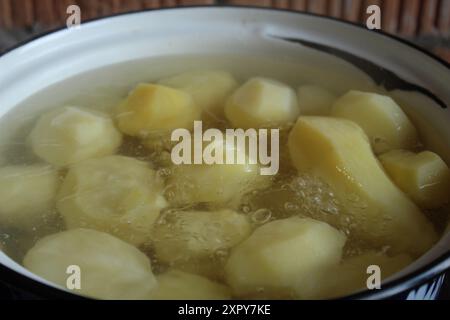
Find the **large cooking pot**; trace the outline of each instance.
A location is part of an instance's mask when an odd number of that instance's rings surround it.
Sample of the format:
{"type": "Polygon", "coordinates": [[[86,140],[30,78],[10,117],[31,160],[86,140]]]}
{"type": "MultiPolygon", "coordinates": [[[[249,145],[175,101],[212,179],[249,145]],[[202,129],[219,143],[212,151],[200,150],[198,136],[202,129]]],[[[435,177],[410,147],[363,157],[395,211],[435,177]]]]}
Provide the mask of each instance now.
{"type": "MultiPolygon", "coordinates": [[[[372,82],[382,85],[406,105],[408,114],[415,118],[424,139],[449,162],[450,156],[450,112],[446,106],[450,105],[450,68],[446,63],[401,40],[385,34],[333,19],[295,12],[269,9],[234,7],[196,7],[156,10],[124,14],[83,23],[80,28],[56,31],[21,45],[0,57],[0,122],[5,129],[9,125],[1,120],[13,109],[22,104],[31,96],[35,96],[36,107],[65,101],[74,91],[81,92],[96,83],[111,84],[117,79],[138,80],[144,76],[142,63],[176,55],[184,56],[201,55],[238,55],[248,58],[249,65],[255,56],[279,62],[281,67],[283,61],[307,61],[326,69],[332,65],[342,72],[353,72],[352,78],[355,86],[362,86],[366,83],[372,82]]],[[[415,263],[385,282],[380,290],[362,292],[349,297],[356,299],[434,299],[441,288],[446,271],[450,268],[450,235],[449,233],[415,263]]],[[[0,251],[0,280],[8,284],[17,294],[29,297],[53,297],[76,298],[76,296],[31,273],[0,251]]],[[[176,65],[165,66],[177,70],[184,66],[196,63],[187,58],[176,65]]],[[[339,82],[340,78],[331,77],[323,81],[339,82]]],[[[3,138],[8,135],[9,129],[1,130],[3,138]]]]}

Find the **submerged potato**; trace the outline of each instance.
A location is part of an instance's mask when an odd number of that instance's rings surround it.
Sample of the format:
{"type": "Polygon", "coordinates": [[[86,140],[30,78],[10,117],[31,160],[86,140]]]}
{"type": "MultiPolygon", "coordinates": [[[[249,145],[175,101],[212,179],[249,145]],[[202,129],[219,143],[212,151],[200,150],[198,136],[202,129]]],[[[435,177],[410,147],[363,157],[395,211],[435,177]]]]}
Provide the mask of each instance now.
{"type": "Polygon", "coordinates": [[[434,228],[417,206],[392,183],[373,154],[367,137],[359,126],[349,120],[320,117],[300,117],[290,134],[289,141],[289,147],[293,165],[302,173],[308,173],[321,179],[331,187],[337,200],[354,223],[340,226],[344,228],[349,228],[355,237],[363,241],[367,241],[376,246],[391,246],[394,253],[409,253],[414,256],[418,256],[430,248],[437,238],[434,228]]]}
{"type": "Polygon", "coordinates": [[[111,156],[102,158],[84,161],[72,167],[64,181],[58,196],[57,206],[66,223],[68,228],[74,228],[85,227],[107,232],[136,245],[142,244],[148,238],[150,230],[159,215],[161,209],[166,206],[166,202],[162,194],[163,184],[154,170],[150,169],[146,163],[135,159],[121,156],[111,156]]]}
{"type": "Polygon", "coordinates": [[[219,255],[238,244],[250,235],[252,229],[248,218],[231,210],[221,210],[219,211],[195,211],[167,213],[165,217],[155,225],[152,233],[152,237],[155,254],[158,260],[171,266],[175,266],[191,272],[215,276],[220,273],[220,270],[214,270],[212,261],[219,255]]]}
{"type": "Polygon", "coordinates": [[[225,138],[220,138],[206,145],[206,148],[213,148],[217,150],[223,150],[224,158],[228,151],[237,158],[243,156],[245,164],[183,164],[172,167],[172,174],[167,183],[171,191],[172,195],[170,200],[177,205],[183,205],[197,203],[210,203],[222,205],[231,201],[237,201],[247,191],[258,188],[264,187],[270,184],[270,177],[260,175],[260,166],[257,164],[250,164],[249,158],[243,150],[225,138]]]}
{"type": "Polygon", "coordinates": [[[238,84],[234,77],[228,72],[216,70],[212,70],[210,71],[194,71],[184,73],[160,80],[159,83],[163,85],[181,90],[191,94],[196,104],[200,107],[206,115],[214,118],[223,116],[223,108],[227,98],[236,88],[238,84]]]}
{"type": "Polygon", "coordinates": [[[403,150],[395,150],[380,156],[380,160],[384,168],[395,184],[411,198],[415,203],[424,208],[431,209],[435,209],[441,207],[450,201],[450,170],[444,161],[435,153],[428,151],[422,152],[418,154],[403,150]]]}
{"type": "Polygon", "coordinates": [[[53,110],[41,116],[31,132],[29,139],[33,150],[36,155],[42,159],[54,165],[61,166],[66,166],[86,159],[113,154],[121,144],[122,138],[120,132],[116,129],[112,120],[109,116],[100,112],[84,108],[67,106],[53,110]]]}
{"type": "Polygon", "coordinates": [[[345,235],[327,224],[313,219],[294,217],[269,223],[257,229],[249,238],[233,249],[225,268],[227,281],[237,295],[245,297],[260,296],[265,297],[294,297],[298,289],[296,284],[317,274],[324,268],[338,264],[342,255],[342,249],[346,241],[345,235]]]}
{"type": "Polygon", "coordinates": [[[9,166],[0,168],[0,224],[20,228],[25,228],[34,227],[41,222],[43,217],[54,205],[59,180],[57,171],[47,165],[25,165],[23,166],[9,166]]]}
{"type": "Polygon", "coordinates": [[[252,78],[242,86],[230,97],[225,108],[225,115],[234,127],[247,129],[250,128],[256,128],[276,126],[281,126],[295,121],[300,112],[295,92],[289,87],[277,81],[263,78],[252,78]]]}
{"type": "Polygon", "coordinates": [[[176,270],[170,270],[165,273],[157,276],[158,285],[152,296],[152,300],[226,300],[231,298],[231,290],[224,285],[212,281],[204,277],[193,274],[191,274],[176,270]]]}
{"type": "Polygon", "coordinates": [[[311,278],[303,283],[298,283],[298,291],[303,293],[302,297],[306,299],[315,299],[336,298],[355,293],[360,290],[367,290],[367,282],[369,278],[374,272],[368,273],[368,267],[373,266],[380,267],[381,279],[384,280],[413,262],[409,256],[403,254],[391,257],[381,253],[373,252],[369,252],[362,255],[345,259],[341,264],[332,267],[326,270],[317,278],[311,278]]]}
{"type": "Polygon", "coordinates": [[[158,284],[152,272],[150,261],[144,254],[134,247],[106,233],[85,229],[74,229],[45,237],[37,242],[35,246],[26,254],[23,262],[25,267],[34,273],[67,289],[68,279],[70,275],[67,271],[69,266],[78,266],[80,271],[80,279],[81,289],[74,292],[91,297],[105,299],[148,299],[158,284]]]}
{"type": "Polygon", "coordinates": [[[119,106],[116,115],[116,119],[119,129],[124,133],[131,136],[144,137],[169,133],[173,130],[179,128],[192,129],[195,120],[200,120],[201,114],[201,109],[195,104],[191,95],[183,91],[159,85],[151,84],[139,84],[119,106]]]}
{"type": "Polygon", "coordinates": [[[303,85],[298,90],[298,99],[300,112],[303,115],[329,116],[331,112],[331,108],[333,104],[337,98],[334,94],[323,88],[318,86],[310,85],[303,85]]]}
{"type": "Polygon", "coordinates": [[[416,129],[399,105],[390,97],[377,94],[355,91],[350,91],[335,102],[332,108],[331,115],[337,117],[344,118],[356,122],[365,132],[369,138],[374,151],[377,155],[394,149],[410,149],[415,148],[418,144],[418,135],[416,129]]]}

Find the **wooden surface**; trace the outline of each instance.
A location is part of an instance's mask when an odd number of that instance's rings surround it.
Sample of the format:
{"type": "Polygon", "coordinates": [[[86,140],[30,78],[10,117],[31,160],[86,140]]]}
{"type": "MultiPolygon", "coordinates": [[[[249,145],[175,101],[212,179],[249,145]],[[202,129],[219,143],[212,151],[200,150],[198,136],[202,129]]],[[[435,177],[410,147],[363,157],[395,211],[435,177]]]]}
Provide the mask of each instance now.
{"type": "Polygon", "coordinates": [[[82,11],[83,18],[87,19],[122,12],[152,8],[191,5],[206,5],[223,4],[264,6],[312,12],[318,14],[327,15],[356,22],[364,22],[366,17],[365,10],[370,4],[377,4],[382,8],[383,18],[383,27],[386,31],[411,36],[417,34],[433,34],[437,33],[446,36],[450,36],[450,0],[0,0],[0,25],[7,27],[14,27],[31,26],[36,23],[51,26],[61,25],[65,21],[67,5],[78,4],[82,11]]]}

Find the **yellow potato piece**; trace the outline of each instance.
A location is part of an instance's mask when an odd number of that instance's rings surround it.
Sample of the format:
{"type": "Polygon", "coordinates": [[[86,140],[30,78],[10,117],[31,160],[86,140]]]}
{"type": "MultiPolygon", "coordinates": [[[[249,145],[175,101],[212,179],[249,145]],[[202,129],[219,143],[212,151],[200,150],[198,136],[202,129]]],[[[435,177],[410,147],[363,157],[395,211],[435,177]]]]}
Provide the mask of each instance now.
{"type": "Polygon", "coordinates": [[[278,126],[282,126],[295,121],[300,112],[295,92],[289,87],[277,81],[264,78],[251,78],[230,97],[225,108],[225,115],[234,127],[245,129],[278,126]]]}
{"type": "Polygon", "coordinates": [[[28,251],[23,262],[24,266],[32,272],[68,290],[67,284],[74,284],[69,277],[76,276],[76,271],[67,268],[74,266],[79,268],[80,289],[72,289],[74,293],[102,299],[118,299],[122,300],[135,299],[149,299],[157,284],[156,280],[152,272],[150,260],[136,248],[106,233],[85,229],[74,229],[45,237],[37,242],[35,246],[28,251]]]}
{"type": "Polygon", "coordinates": [[[331,115],[336,117],[343,118],[356,122],[365,132],[369,138],[375,154],[379,154],[396,149],[410,149],[415,148],[418,144],[418,135],[415,127],[401,108],[392,98],[374,93],[369,93],[357,91],[350,91],[335,102],[332,108],[331,115]]]}
{"type": "Polygon", "coordinates": [[[250,222],[246,216],[226,209],[218,211],[189,211],[185,212],[179,211],[165,214],[155,226],[152,232],[153,245],[157,259],[162,262],[194,273],[204,274],[208,276],[216,276],[220,273],[219,266],[214,265],[217,270],[211,267],[215,261],[221,259],[223,254],[227,255],[227,250],[238,244],[249,236],[252,230],[250,222]]]}
{"type": "Polygon", "coordinates": [[[228,152],[233,152],[236,158],[241,155],[245,158],[245,164],[183,164],[172,167],[172,173],[167,183],[171,196],[168,197],[170,201],[177,205],[183,205],[195,203],[202,203],[223,204],[238,200],[242,197],[244,193],[250,190],[267,186],[270,184],[270,176],[260,176],[260,166],[257,164],[250,164],[249,159],[243,150],[225,138],[222,138],[205,145],[208,147],[223,148],[223,156],[228,152]]]}
{"type": "Polygon", "coordinates": [[[68,106],[53,110],[41,116],[31,132],[29,139],[33,150],[36,155],[42,159],[54,165],[61,166],[66,166],[72,164],[91,158],[105,156],[115,153],[122,141],[122,134],[116,129],[112,120],[109,116],[103,113],[85,108],[68,106]]]}
{"type": "MultiPolygon", "coordinates": [[[[385,279],[404,268],[414,261],[408,256],[403,254],[391,257],[381,253],[373,252],[369,252],[358,256],[345,259],[341,264],[332,267],[325,271],[317,278],[312,278],[308,279],[303,283],[299,283],[298,289],[303,295],[302,297],[308,299],[322,299],[337,298],[356,293],[358,291],[367,290],[367,281],[374,271],[368,272],[369,266],[375,266],[380,268],[381,281],[385,279]]],[[[380,287],[383,288],[383,283],[380,287]]]]}
{"type": "Polygon", "coordinates": [[[409,253],[414,256],[418,256],[430,248],[438,238],[431,224],[415,204],[394,185],[385,173],[372,152],[368,139],[361,128],[353,122],[346,120],[321,117],[300,117],[290,134],[289,141],[289,149],[294,166],[301,172],[312,174],[321,179],[331,187],[337,200],[352,223],[339,226],[351,231],[355,238],[368,242],[376,246],[391,246],[394,253],[409,253]]]}
{"type": "Polygon", "coordinates": [[[158,286],[152,296],[152,300],[226,300],[231,298],[231,290],[224,285],[210,280],[204,277],[193,274],[186,273],[178,270],[170,270],[165,273],[157,276],[158,286]]]}
{"type": "Polygon", "coordinates": [[[59,180],[57,171],[48,165],[24,165],[22,166],[9,166],[0,168],[0,225],[28,229],[38,225],[54,206],[59,180]]]}
{"type": "Polygon", "coordinates": [[[159,84],[185,91],[191,95],[198,106],[201,107],[205,114],[214,118],[223,116],[223,110],[225,102],[229,95],[231,95],[238,85],[236,79],[228,72],[217,70],[209,70],[205,71],[195,71],[187,72],[163,79],[159,81],[159,84]]]}
{"type": "Polygon", "coordinates": [[[334,94],[327,90],[321,87],[312,85],[303,85],[298,90],[298,101],[301,115],[305,115],[328,116],[331,112],[331,108],[333,104],[337,98],[334,94]]]}
{"type": "Polygon", "coordinates": [[[190,94],[182,91],[160,85],[150,84],[139,84],[120,105],[116,113],[116,119],[119,129],[124,133],[131,136],[144,137],[169,133],[173,130],[178,128],[193,129],[194,121],[200,119],[201,115],[201,110],[194,102],[190,94]]]}
{"type": "Polygon", "coordinates": [[[320,272],[323,268],[338,264],[341,258],[343,247],[346,241],[345,235],[327,224],[313,219],[293,217],[287,219],[271,222],[257,229],[249,238],[233,249],[225,268],[227,281],[236,295],[244,297],[257,295],[267,298],[293,297],[296,293],[296,284],[320,272]]]}
{"type": "Polygon", "coordinates": [[[428,209],[438,209],[450,201],[450,170],[444,161],[436,154],[427,150],[418,154],[403,150],[395,150],[382,155],[379,158],[387,173],[398,187],[403,191],[417,204],[421,207],[428,209]]]}
{"type": "Polygon", "coordinates": [[[108,157],[84,161],[72,167],[64,181],[58,196],[57,207],[64,219],[68,228],[74,228],[85,227],[102,231],[108,232],[124,240],[136,245],[142,244],[148,239],[151,228],[158,217],[161,209],[167,205],[162,193],[163,185],[155,171],[149,168],[146,163],[134,159],[121,156],[110,156],[108,157]]]}

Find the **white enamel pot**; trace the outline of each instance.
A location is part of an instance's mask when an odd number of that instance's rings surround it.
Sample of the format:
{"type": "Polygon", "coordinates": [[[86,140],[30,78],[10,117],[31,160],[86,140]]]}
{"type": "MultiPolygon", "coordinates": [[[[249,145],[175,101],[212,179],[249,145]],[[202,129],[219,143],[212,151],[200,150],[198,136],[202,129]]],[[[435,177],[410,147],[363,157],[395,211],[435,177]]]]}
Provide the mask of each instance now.
{"type": "MultiPolygon", "coordinates": [[[[0,57],[0,122],[14,108],[33,95],[50,86],[92,70],[149,58],[175,55],[236,54],[246,56],[258,55],[278,60],[329,55],[347,65],[361,70],[360,79],[373,81],[384,84],[387,90],[403,90],[395,95],[407,103],[425,131],[431,126],[434,133],[426,137],[432,147],[450,161],[450,97],[450,69],[448,64],[403,41],[387,35],[333,19],[295,12],[269,9],[236,7],[194,7],[156,10],[125,14],[83,23],[79,29],[63,29],[32,40],[13,49],[0,57]]],[[[381,290],[361,292],[350,297],[356,299],[431,299],[435,298],[442,284],[445,273],[450,268],[450,233],[407,269],[384,283],[381,290]]],[[[77,297],[32,274],[0,251],[0,280],[25,296],[75,298],[77,297]]],[[[63,97],[71,89],[58,87],[63,97]]],[[[99,81],[109,78],[105,75],[99,81]]]]}

